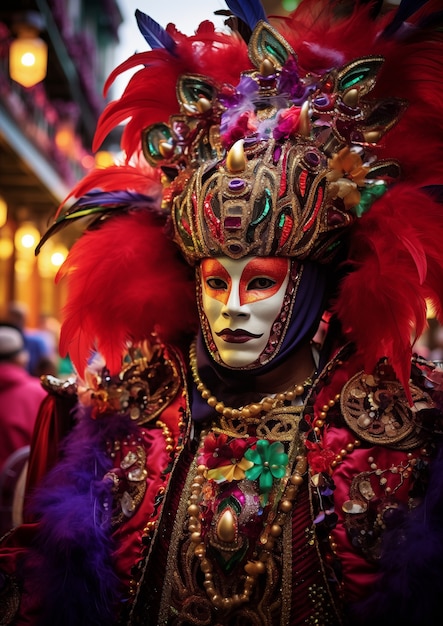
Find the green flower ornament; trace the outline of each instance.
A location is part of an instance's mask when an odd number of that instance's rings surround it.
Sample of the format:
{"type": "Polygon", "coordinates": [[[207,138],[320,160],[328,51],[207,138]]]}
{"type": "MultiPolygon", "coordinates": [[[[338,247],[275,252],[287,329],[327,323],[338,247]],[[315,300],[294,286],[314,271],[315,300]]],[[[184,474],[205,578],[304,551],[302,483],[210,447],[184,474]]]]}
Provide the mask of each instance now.
{"type": "Polygon", "coordinates": [[[266,440],[258,440],[255,448],[246,450],[244,456],[247,460],[253,463],[253,466],[245,472],[246,478],[250,480],[255,480],[259,479],[259,487],[261,496],[263,496],[263,503],[267,504],[268,495],[273,485],[274,479],[282,479],[285,475],[288,462],[288,456],[284,451],[283,443],[275,442],[271,443],[266,440]]]}

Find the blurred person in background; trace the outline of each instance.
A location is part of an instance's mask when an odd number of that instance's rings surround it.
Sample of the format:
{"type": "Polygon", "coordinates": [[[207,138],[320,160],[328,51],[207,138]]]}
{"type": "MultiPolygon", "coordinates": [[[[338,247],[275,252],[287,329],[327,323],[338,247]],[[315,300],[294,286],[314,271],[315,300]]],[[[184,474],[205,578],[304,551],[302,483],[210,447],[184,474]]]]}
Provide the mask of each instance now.
{"type": "Polygon", "coordinates": [[[51,347],[45,339],[45,336],[38,330],[30,330],[26,325],[28,312],[26,305],[18,302],[12,302],[8,308],[7,321],[21,330],[24,338],[26,351],[28,352],[28,360],[26,365],[26,369],[32,376],[40,376],[40,361],[45,362],[49,358],[53,361],[53,356],[51,347]]]}
{"type": "Polygon", "coordinates": [[[21,330],[11,325],[0,323],[0,426],[2,434],[0,441],[0,530],[2,534],[10,529],[12,525],[12,514],[15,486],[26,464],[27,454],[25,447],[30,445],[35,422],[40,405],[47,394],[36,377],[30,375],[26,370],[28,362],[28,354],[25,347],[25,341],[21,330]]]}
{"type": "Polygon", "coordinates": [[[433,332],[433,340],[432,345],[430,351],[430,358],[434,361],[439,363],[443,363],[443,326],[435,322],[433,332]]]}
{"type": "Polygon", "coordinates": [[[0,422],[2,434],[0,441],[0,470],[11,454],[20,447],[30,444],[33,428],[39,407],[46,394],[39,380],[27,373],[26,368],[28,361],[28,357],[25,347],[25,341],[20,330],[14,326],[3,323],[0,326],[0,422]]]}

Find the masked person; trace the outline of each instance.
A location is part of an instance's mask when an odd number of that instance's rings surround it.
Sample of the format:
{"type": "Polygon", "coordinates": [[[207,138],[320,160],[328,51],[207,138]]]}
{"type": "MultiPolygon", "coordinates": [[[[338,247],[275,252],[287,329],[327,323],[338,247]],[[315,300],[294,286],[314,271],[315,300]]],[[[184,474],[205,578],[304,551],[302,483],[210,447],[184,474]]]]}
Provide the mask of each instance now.
{"type": "Polygon", "coordinates": [[[304,1],[288,18],[267,18],[260,4],[229,2],[231,33],[218,33],[208,21],[190,38],[170,26],[165,30],[138,11],[138,23],[152,51],[134,56],[117,71],[141,64],[120,100],[107,105],[97,131],[97,146],[112,127],[129,117],[122,140],[128,163],[91,173],[75,190],[75,204],[59,213],[47,236],[76,218],[91,215],[93,222],[72,249],[62,271],[69,289],[61,338],[61,352],[68,352],[79,373],[78,385],[48,380],[57,409],[41,411],[30,465],[25,524],[3,539],[0,560],[3,577],[3,624],[302,625],[439,623],[443,615],[438,593],[442,574],[441,375],[434,364],[412,354],[411,336],[424,330],[428,301],[440,311],[443,285],[441,181],[441,114],[438,110],[442,43],[437,2],[378,14],[374,5],[304,1]],[[60,406],[74,391],[78,400],[72,430],[60,406]],[[70,433],[56,437],[54,424],[70,433]]]}

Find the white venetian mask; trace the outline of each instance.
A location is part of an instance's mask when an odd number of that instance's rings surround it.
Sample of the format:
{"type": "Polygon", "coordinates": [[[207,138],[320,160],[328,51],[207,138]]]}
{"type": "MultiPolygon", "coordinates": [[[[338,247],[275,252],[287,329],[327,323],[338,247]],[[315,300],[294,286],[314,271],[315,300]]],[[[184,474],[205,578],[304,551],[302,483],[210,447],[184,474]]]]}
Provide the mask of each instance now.
{"type": "Polygon", "coordinates": [[[203,259],[201,263],[201,290],[203,311],[207,319],[215,346],[221,360],[226,366],[234,368],[244,368],[256,362],[268,344],[273,324],[280,314],[290,274],[290,262],[287,258],[277,257],[247,257],[236,261],[226,257],[203,259]]]}

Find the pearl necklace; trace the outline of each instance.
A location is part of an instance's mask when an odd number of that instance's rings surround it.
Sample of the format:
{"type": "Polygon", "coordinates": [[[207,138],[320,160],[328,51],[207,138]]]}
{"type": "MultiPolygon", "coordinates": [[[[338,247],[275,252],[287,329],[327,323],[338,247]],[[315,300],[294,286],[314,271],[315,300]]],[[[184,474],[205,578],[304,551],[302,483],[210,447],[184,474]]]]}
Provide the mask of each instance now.
{"type": "Polygon", "coordinates": [[[295,398],[303,396],[307,388],[312,385],[312,378],[308,377],[302,384],[297,384],[285,392],[263,398],[258,403],[251,403],[239,408],[226,407],[223,402],[218,400],[206,386],[201,379],[198,373],[196,347],[195,340],[190,347],[190,362],[191,370],[194,382],[198,391],[207,404],[226,419],[246,419],[268,412],[287,401],[292,402],[295,398]]]}

